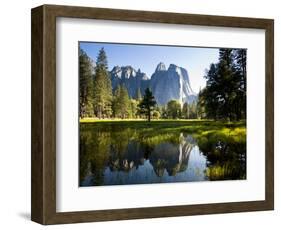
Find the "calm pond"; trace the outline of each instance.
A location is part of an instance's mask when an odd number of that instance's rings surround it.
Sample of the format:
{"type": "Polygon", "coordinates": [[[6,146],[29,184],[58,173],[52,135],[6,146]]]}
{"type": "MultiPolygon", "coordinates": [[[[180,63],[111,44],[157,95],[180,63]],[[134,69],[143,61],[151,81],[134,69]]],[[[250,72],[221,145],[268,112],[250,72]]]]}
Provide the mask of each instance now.
{"type": "Polygon", "coordinates": [[[194,130],[194,132],[185,132],[189,129],[167,126],[165,127],[141,125],[134,126],[116,123],[103,124],[85,123],[80,125],[80,186],[117,185],[180,182],[219,180],[225,180],[246,179],[246,144],[245,137],[241,138],[234,135],[220,135],[215,131],[207,135],[201,134],[194,130]]]}

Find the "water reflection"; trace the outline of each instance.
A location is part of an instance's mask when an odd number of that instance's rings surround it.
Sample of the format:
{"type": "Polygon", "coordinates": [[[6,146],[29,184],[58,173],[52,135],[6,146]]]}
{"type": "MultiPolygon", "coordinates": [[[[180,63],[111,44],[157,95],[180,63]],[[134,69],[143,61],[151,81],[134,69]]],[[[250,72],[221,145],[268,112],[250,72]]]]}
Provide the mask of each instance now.
{"type": "Polygon", "coordinates": [[[80,186],[107,185],[136,184],[154,183],[177,182],[199,181],[210,180],[242,179],[246,178],[246,147],[245,143],[227,141],[220,138],[203,138],[179,131],[171,134],[164,133],[156,135],[150,135],[150,130],[119,127],[117,125],[105,127],[96,127],[92,125],[83,125],[80,130],[80,186]]]}

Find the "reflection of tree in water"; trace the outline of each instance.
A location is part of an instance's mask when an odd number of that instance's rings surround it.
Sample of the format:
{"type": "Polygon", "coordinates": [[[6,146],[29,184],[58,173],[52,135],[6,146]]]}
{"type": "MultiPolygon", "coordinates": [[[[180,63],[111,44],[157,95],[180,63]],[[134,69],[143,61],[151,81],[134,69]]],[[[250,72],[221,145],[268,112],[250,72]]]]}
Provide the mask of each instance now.
{"type": "Polygon", "coordinates": [[[240,179],[246,179],[246,141],[237,141],[231,136],[219,136],[214,134],[207,137],[198,137],[198,145],[200,150],[207,158],[207,169],[206,173],[207,177],[211,180],[217,180],[240,179]]]}
{"type": "Polygon", "coordinates": [[[81,129],[80,138],[80,185],[102,185],[104,182],[105,170],[112,172],[128,172],[136,170],[147,162],[151,165],[155,174],[159,177],[163,177],[166,171],[169,176],[175,176],[177,173],[186,171],[189,163],[190,154],[194,146],[198,146],[200,151],[206,157],[207,161],[206,179],[213,180],[242,179],[246,177],[246,145],[245,141],[238,141],[229,136],[218,136],[215,134],[196,136],[196,140],[193,136],[184,134],[180,132],[175,132],[171,134],[164,133],[151,134],[150,130],[126,128],[111,126],[104,128],[88,125],[81,129]]]}
{"type": "Polygon", "coordinates": [[[110,132],[102,132],[97,129],[94,133],[91,129],[87,129],[80,133],[80,153],[79,157],[80,163],[80,181],[88,176],[90,181],[86,182],[95,185],[99,185],[103,184],[104,176],[104,167],[106,163],[109,156],[110,136],[110,132]]]}

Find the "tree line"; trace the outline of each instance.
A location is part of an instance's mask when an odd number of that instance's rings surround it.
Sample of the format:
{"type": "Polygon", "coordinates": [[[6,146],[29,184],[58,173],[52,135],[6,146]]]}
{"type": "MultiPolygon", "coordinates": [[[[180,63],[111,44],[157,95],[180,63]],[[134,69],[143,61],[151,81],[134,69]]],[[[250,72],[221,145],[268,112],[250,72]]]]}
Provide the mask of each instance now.
{"type": "Polygon", "coordinates": [[[137,118],[141,114],[138,109],[138,106],[142,98],[140,90],[138,90],[136,94],[136,98],[130,98],[128,94],[127,88],[123,85],[119,85],[113,92],[112,88],[111,81],[108,70],[108,65],[106,53],[103,47],[99,52],[96,63],[96,66],[94,66],[94,62],[87,54],[84,50],[80,48],[79,51],[79,113],[80,118],[90,117],[105,118],[137,118]]]}
{"type": "Polygon", "coordinates": [[[81,118],[88,117],[97,117],[101,118],[110,117],[112,114],[112,100],[113,96],[112,93],[111,82],[108,71],[108,66],[106,54],[103,48],[99,51],[95,67],[92,60],[83,49],[79,48],[79,90],[79,110],[81,118]]]}
{"type": "Polygon", "coordinates": [[[208,80],[205,88],[199,92],[198,107],[198,113],[201,118],[205,118],[218,120],[219,119],[235,120],[246,119],[246,49],[224,49],[219,49],[219,58],[218,63],[212,63],[206,73],[205,78],[208,80]]]}

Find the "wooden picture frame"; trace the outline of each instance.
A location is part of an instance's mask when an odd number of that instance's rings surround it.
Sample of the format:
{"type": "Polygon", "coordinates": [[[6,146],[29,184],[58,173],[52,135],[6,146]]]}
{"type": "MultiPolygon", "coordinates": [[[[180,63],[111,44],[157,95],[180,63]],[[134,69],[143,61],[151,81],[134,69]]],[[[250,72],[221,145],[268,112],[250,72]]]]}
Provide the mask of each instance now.
{"type": "Polygon", "coordinates": [[[57,224],[83,222],[118,220],[163,217],[208,214],[266,210],[274,210],[274,72],[274,21],[270,19],[263,19],[217,16],[169,13],[123,10],[96,8],[49,5],[45,5],[32,9],[32,123],[32,185],[31,190],[32,194],[31,219],[36,222],[43,224],[57,224]],[[207,204],[172,206],[105,210],[96,211],[56,212],[56,21],[56,17],[66,17],[91,19],[114,20],[137,22],[161,23],[226,27],[265,29],[266,43],[265,57],[266,95],[265,106],[266,110],[265,119],[266,126],[265,143],[265,201],[257,201],[207,204]]]}

